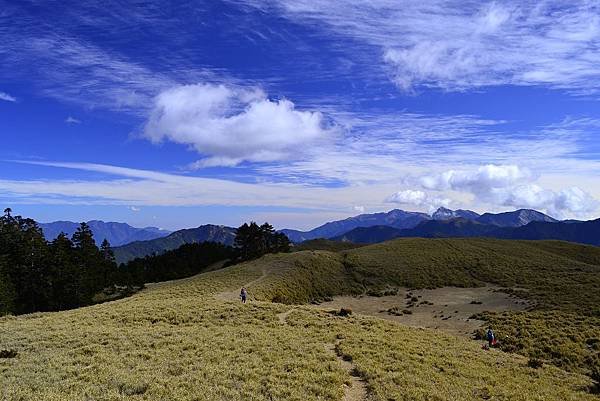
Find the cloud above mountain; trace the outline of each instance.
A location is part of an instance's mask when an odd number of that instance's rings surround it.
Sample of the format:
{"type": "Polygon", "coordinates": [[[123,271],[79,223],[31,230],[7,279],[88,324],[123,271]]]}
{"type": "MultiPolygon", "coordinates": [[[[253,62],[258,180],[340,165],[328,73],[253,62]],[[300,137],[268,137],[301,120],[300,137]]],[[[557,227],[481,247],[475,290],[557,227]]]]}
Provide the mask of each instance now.
{"type": "Polygon", "coordinates": [[[450,205],[451,201],[450,199],[441,197],[433,196],[420,190],[414,190],[408,189],[399,191],[391,195],[387,200],[388,202],[395,203],[402,205],[407,205],[421,207],[427,207],[431,211],[443,206],[445,207],[450,205]]]}
{"type": "Polygon", "coordinates": [[[599,203],[592,195],[578,187],[571,187],[555,190],[544,188],[536,183],[538,177],[528,169],[513,165],[484,165],[472,170],[449,170],[439,174],[425,176],[421,178],[421,185],[425,188],[438,191],[452,191],[465,192],[474,196],[477,201],[495,205],[519,208],[532,208],[546,211],[550,214],[560,218],[568,215],[573,216],[585,216],[598,209],[599,203]]]}

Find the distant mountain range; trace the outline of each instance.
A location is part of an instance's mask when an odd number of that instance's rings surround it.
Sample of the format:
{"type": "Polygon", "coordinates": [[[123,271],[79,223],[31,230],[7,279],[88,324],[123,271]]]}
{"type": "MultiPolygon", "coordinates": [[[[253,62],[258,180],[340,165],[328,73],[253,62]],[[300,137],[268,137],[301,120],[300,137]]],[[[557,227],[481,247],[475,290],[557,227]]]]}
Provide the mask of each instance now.
{"type": "MultiPolygon", "coordinates": [[[[376,243],[400,237],[489,237],[509,239],[554,239],[596,245],[600,245],[600,219],[585,222],[573,220],[559,221],[538,211],[526,209],[494,214],[490,213],[479,214],[469,210],[440,208],[431,214],[405,211],[397,209],[386,212],[371,214],[364,214],[337,221],[329,222],[309,231],[304,231],[285,229],[280,231],[288,236],[292,242],[298,243],[322,238],[332,240],[359,243],[376,243]]],[[[122,223],[106,223],[99,221],[90,221],[97,243],[106,238],[111,242],[117,261],[121,263],[134,259],[175,249],[184,244],[211,241],[232,245],[235,238],[236,228],[213,225],[204,225],[196,228],[179,230],[171,233],[151,227],[141,229],[132,227],[122,223]]],[[[41,225],[47,238],[52,239],[61,231],[71,235],[79,225],[71,222],[56,222],[41,225]]]]}
{"type": "Polygon", "coordinates": [[[296,243],[319,238],[331,238],[345,233],[357,227],[386,226],[392,227],[400,229],[414,227],[424,221],[432,219],[428,214],[417,212],[409,212],[397,209],[395,209],[386,213],[364,214],[338,221],[330,222],[309,231],[303,231],[287,229],[281,230],[282,233],[286,234],[291,241],[296,243]]]}
{"type": "MultiPolygon", "coordinates": [[[[129,243],[135,241],[151,240],[169,235],[172,232],[154,227],[136,228],[125,223],[111,222],[106,222],[97,220],[87,221],[93,233],[96,242],[99,246],[105,238],[113,246],[117,246],[129,243]]],[[[56,238],[62,232],[71,237],[81,224],[69,221],[57,221],[49,223],[41,223],[38,225],[42,228],[45,238],[50,241],[56,238]]]]}
{"type": "MultiPolygon", "coordinates": [[[[352,230],[361,228],[356,232],[365,233],[364,228],[379,226],[385,226],[401,230],[414,228],[427,221],[444,221],[459,218],[499,227],[517,227],[525,225],[533,221],[556,222],[553,218],[535,210],[525,209],[495,214],[487,213],[481,215],[471,210],[452,210],[441,207],[431,215],[417,212],[409,212],[397,209],[386,213],[364,214],[338,221],[330,222],[309,231],[302,231],[286,229],[280,231],[286,234],[291,241],[297,243],[318,238],[332,239],[344,235],[352,230]]],[[[373,231],[390,232],[392,231],[379,228],[373,231]]]]}
{"type": "Polygon", "coordinates": [[[340,236],[335,237],[331,240],[346,241],[357,243],[377,243],[401,237],[420,237],[429,238],[452,237],[490,237],[502,239],[520,239],[537,240],[552,239],[600,246],[600,219],[589,221],[569,221],[565,222],[533,221],[521,226],[501,226],[481,223],[477,221],[460,218],[441,221],[426,221],[413,228],[401,230],[385,226],[380,226],[361,228],[357,228],[340,236]]]}
{"type": "Polygon", "coordinates": [[[112,248],[118,263],[123,263],[136,258],[154,254],[160,254],[166,251],[179,248],[182,244],[210,241],[221,243],[227,245],[233,245],[236,233],[236,229],[231,227],[212,225],[205,225],[195,228],[178,230],[165,237],[144,241],[137,241],[121,246],[112,248]]]}

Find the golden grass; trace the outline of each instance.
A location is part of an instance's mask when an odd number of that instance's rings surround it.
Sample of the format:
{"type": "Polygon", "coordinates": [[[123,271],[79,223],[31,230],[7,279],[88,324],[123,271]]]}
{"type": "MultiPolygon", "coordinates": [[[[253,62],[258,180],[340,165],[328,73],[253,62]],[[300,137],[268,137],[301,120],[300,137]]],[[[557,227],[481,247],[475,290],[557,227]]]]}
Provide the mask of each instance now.
{"type": "MultiPolygon", "coordinates": [[[[527,367],[525,358],[495,351],[485,352],[474,342],[433,331],[408,328],[373,318],[353,316],[344,318],[297,305],[282,324],[277,315],[290,310],[291,306],[254,301],[246,305],[220,300],[216,294],[234,290],[261,277],[264,265],[252,262],[151,288],[126,299],[71,311],[0,318],[0,348],[18,351],[17,358],[0,359],[0,400],[341,400],[345,383],[351,382],[347,372],[339,364],[330,346],[339,338],[339,352],[350,359],[367,384],[369,400],[470,400],[485,399],[508,400],[592,400],[597,398],[583,391],[591,382],[588,378],[547,366],[536,370],[527,367]]],[[[270,268],[284,264],[281,254],[265,258],[270,268]]],[[[258,292],[260,284],[273,285],[269,280],[259,280],[255,287],[258,292]]],[[[309,253],[303,263],[314,261],[309,253]]],[[[337,259],[332,257],[329,261],[333,267],[337,259]]],[[[277,273],[266,271],[278,280],[277,273]]]]}

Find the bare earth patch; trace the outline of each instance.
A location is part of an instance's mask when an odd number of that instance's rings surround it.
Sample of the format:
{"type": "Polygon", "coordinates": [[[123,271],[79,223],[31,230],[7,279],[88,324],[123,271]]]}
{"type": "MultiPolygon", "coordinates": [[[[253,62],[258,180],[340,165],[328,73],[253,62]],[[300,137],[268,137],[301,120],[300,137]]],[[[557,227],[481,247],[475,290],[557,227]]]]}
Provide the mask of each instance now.
{"type": "Polygon", "coordinates": [[[469,336],[473,331],[482,326],[483,322],[479,320],[469,319],[474,314],[487,311],[523,310],[532,305],[525,300],[519,299],[500,291],[499,287],[491,287],[469,288],[445,287],[432,290],[409,290],[401,287],[396,295],[378,297],[365,295],[357,297],[347,296],[334,297],[333,301],[322,303],[316,307],[324,309],[330,309],[351,308],[354,313],[379,317],[387,320],[391,320],[413,327],[422,327],[438,329],[454,334],[469,336]]]}

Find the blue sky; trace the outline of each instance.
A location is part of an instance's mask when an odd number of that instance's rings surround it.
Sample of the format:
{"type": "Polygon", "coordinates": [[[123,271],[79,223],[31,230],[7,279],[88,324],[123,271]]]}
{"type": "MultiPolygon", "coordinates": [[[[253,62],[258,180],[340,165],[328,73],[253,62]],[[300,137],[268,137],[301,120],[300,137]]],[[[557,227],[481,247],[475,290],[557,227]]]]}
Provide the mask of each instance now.
{"type": "Polygon", "coordinates": [[[560,218],[597,218],[600,198],[600,10],[598,1],[377,1],[240,1],[172,2],[149,1],[129,6],[128,2],[0,1],[0,202],[40,221],[104,219],[174,229],[209,223],[237,224],[250,219],[271,221],[279,228],[308,228],[329,220],[395,208],[430,211],[440,206],[490,212],[532,207],[560,218]]]}

